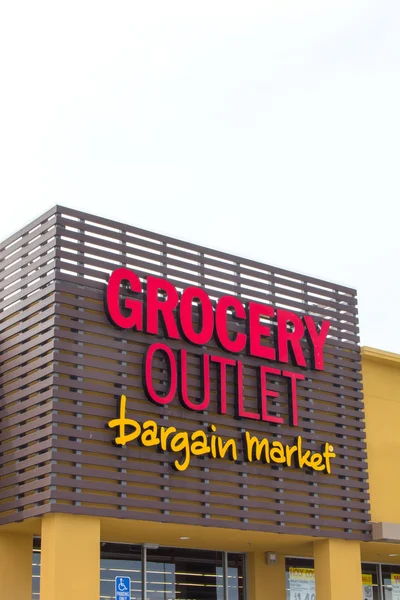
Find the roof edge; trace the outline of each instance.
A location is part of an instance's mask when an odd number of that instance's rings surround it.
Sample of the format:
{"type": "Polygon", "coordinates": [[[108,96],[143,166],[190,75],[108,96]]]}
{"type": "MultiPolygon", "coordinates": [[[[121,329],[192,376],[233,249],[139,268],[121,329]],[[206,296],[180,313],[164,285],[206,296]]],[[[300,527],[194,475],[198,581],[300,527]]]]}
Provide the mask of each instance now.
{"type": "Polygon", "coordinates": [[[366,346],[361,347],[361,354],[363,358],[366,358],[374,361],[393,365],[394,366],[400,366],[400,354],[390,352],[366,346]]]}

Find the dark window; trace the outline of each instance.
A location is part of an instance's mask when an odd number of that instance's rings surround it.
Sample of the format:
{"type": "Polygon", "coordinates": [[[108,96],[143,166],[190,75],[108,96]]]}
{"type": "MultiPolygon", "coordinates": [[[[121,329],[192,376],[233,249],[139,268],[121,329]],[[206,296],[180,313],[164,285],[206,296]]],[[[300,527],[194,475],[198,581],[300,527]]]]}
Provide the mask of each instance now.
{"type": "Polygon", "coordinates": [[[227,578],[228,584],[228,600],[245,600],[245,589],[244,584],[245,580],[244,575],[244,554],[227,554],[228,570],[227,578]]]}
{"type": "Polygon", "coordinates": [[[41,557],[40,549],[41,545],[40,541],[41,542],[40,538],[34,538],[33,541],[32,567],[32,600],[40,600],[40,579],[41,557]]]}
{"type": "Polygon", "coordinates": [[[381,597],[379,593],[378,572],[378,565],[372,564],[368,564],[362,563],[363,593],[362,600],[381,600],[381,597]]]}
{"type": "Polygon", "coordinates": [[[382,565],[382,581],[384,593],[384,600],[396,600],[400,595],[400,565],[382,565]]]}
{"type": "Polygon", "coordinates": [[[39,600],[40,596],[40,557],[41,559],[40,551],[34,549],[32,557],[32,600],[39,600]]]}
{"type": "Polygon", "coordinates": [[[161,548],[157,550],[147,550],[147,600],[224,600],[223,553],[217,552],[169,548],[161,548]]]}

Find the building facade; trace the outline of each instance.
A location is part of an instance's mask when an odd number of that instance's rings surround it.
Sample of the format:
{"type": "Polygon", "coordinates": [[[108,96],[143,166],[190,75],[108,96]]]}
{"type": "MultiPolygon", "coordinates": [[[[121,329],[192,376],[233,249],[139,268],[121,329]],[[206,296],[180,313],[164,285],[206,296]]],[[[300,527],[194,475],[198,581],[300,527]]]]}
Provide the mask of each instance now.
{"type": "Polygon", "coordinates": [[[400,600],[400,512],[397,499],[397,474],[400,451],[398,437],[400,357],[369,348],[360,349],[356,293],[353,289],[266,265],[62,207],[56,207],[5,241],[0,247],[1,340],[0,553],[0,598],[54,600],[181,600],[400,600]]]}

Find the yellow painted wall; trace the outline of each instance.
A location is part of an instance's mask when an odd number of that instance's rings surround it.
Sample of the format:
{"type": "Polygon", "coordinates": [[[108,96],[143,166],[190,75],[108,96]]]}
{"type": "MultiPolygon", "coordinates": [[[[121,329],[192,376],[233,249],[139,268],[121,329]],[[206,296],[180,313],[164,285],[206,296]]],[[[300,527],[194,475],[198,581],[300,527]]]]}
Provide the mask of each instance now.
{"type": "Polygon", "coordinates": [[[360,544],[356,541],[333,539],[315,541],[314,550],[315,578],[316,584],[316,598],[324,600],[361,600],[362,588],[362,578],[361,565],[360,544]]]}
{"type": "Polygon", "coordinates": [[[247,576],[248,600],[286,600],[286,582],[285,559],[285,555],[277,555],[277,565],[271,565],[266,564],[265,552],[249,552],[247,566],[247,576]]]}
{"type": "Polygon", "coordinates": [[[400,455],[400,355],[385,352],[369,348],[362,348],[362,362],[366,424],[369,478],[370,486],[372,522],[385,522],[400,523],[400,479],[399,475],[400,455]]]}
{"type": "Polygon", "coordinates": [[[100,592],[100,518],[79,515],[47,514],[42,521],[41,574],[40,587],[40,600],[98,600],[100,592]]]}
{"type": "Polygon", "coordinates": [[[32,537],[28,535],[23,535],[12,533],[4,533],[0,532],[0,600],[31,600],[32,596],[32,537]]]}

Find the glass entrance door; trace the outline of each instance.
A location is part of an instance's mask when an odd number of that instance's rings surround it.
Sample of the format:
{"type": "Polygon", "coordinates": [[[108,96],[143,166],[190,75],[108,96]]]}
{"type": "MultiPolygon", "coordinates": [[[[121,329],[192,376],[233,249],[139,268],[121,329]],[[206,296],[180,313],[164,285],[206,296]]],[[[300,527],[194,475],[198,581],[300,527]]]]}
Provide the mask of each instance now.
{"type": "Polygon", "coordinates": [[[223,600],[224,588],[223,565],[223,555],[219,552],[211,552],[180,549],[160,548],[159,550],[147,550],[147,600],[206,600],[223,600]]]}
{"type": "MultiPolygon", "coordinates": [[[[178,548],[145,548],[139,545],[134,545],[102,542],[100,550],[100,600],[115,600],[116,578],[130,578],[131,600],[245,600],[245,555],[240,554],[178,548]]],[[[32,560],[32,600],[40,600],[40,570],[41,564],[40,539],[35,539],[32,560]]]]}
{"type": "Polygon", "coordinates": [[[101,550],[101,589],[100,600],[114,600],[115,577],[127,577],[131,578],[132,600],[244,600],[244,555],[191,549],[141,546],[130,546],[123,544],[103,543],[101,550]]]}

